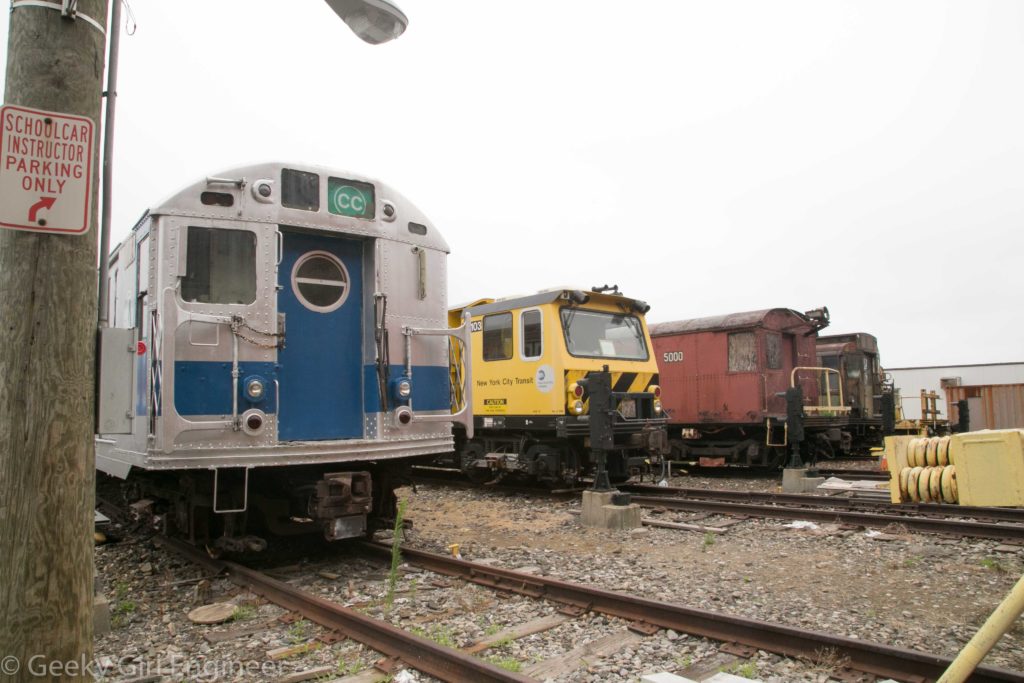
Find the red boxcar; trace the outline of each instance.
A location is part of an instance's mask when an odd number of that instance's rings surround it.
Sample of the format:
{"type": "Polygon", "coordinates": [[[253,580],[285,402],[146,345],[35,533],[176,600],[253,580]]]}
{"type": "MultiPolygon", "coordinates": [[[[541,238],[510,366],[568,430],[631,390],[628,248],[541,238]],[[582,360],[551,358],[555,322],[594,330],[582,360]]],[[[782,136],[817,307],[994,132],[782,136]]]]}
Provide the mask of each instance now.
{"type": "MultiPolygon", "coordinates": [[[[657,324],[649,326],[659,369],[663,405],[669,417],[674,457],[681,460],[698,460],[704,466],[735,464],[753,466],[778,466],[787,455],[784,427],[786,406],[783,394],[791,385],[794,367],[817,367],[816,348],[817,331],[828,324],[827,308],[803,314],[785,307],[657,324]]],[[[811,371],[797,371],[796,380],[804,391],[804,404],[817,405],[819,400],[818,375],[811,371]]]]}

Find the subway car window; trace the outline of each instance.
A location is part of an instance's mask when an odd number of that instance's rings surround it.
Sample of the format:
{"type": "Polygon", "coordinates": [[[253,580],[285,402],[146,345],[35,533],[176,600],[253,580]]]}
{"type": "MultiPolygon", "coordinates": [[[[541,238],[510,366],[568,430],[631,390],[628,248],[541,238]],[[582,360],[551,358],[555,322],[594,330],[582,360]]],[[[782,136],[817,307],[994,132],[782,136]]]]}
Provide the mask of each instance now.
{"type": "Polygon", "coordinates": [[[312,211],[318,211],[320,206],[319,191],[319,174],[289,169],[282,169],[281,176],[281,191],[282,203],[283,207],[312,211]]]}
{"type": "Polygon", "coordinates": [[[250,304],[256,300],[256,237],[253,232],[241,230],[214,229],[190,226],[188,230],[186,274],[181,281],[181,297],[186,302],[232,304],[250,304]]]}
{"type": "Polygon", "coordinates": [[[504,313],[483,317],[483,357],[484,361],[507,360],[512,358],[513,341],[512,326],[512,313],[504,313]]]}

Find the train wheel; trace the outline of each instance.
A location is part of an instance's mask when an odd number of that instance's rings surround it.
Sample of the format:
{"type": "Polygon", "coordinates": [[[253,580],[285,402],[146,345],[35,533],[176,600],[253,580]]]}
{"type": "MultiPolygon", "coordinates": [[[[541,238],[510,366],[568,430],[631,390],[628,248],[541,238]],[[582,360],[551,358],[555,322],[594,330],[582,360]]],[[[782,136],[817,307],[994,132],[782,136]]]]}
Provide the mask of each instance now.
{"type": "Polygon", "coordinates": [[[467,442],[461,453],[461,469],[470,481],[476,484],[484,484],[494,479],[496,474],[493,470],[488,467],[482,467],[477,464],[485,461],[486,450],[483,443],[478,441],[467,442]]]}
{"type": "Polygon", "coordinates": [[[835,458],[835,452],[831,442],[829,440],[824,434],[818,434],[815,440],[816,457],[819,459],[831,460],[835,458]]]}

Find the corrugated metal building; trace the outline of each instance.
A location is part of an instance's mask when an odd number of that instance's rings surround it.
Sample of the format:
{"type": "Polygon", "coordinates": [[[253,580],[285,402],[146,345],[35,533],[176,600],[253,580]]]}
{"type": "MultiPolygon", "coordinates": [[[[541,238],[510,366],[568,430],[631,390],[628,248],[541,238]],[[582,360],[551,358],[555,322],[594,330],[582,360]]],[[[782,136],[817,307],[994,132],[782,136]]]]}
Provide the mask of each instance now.
{"type": "Polygon", "coordinates": [[[1024,384],[1003,384],[999,385],[964,386],[946,386],[945,391],[947,404],[949,408],[949,419],[955,422],[959,420],[958,400],[966,400],[969,414],[969,425],[972,432],[982,429],[1001,429],[1024,428],[1024,384]]]}
{"type": "Polygon", "coordinates": [[[900,390],[903,401],[904,416],[908,419],[920,419],[921,415],[919,398],[921,390],[934,391],[939,395],[939,408],[943,417],[950,418],[950,411],[946,403],[944,384],[965,387],[979,387],[991,385],[1001,385],[1024,384],[1024,362],[1012,362],[1010,363],[972,364],[965,365],[891,368],[884,368],[893,377],[896,388],[900,390]]]}

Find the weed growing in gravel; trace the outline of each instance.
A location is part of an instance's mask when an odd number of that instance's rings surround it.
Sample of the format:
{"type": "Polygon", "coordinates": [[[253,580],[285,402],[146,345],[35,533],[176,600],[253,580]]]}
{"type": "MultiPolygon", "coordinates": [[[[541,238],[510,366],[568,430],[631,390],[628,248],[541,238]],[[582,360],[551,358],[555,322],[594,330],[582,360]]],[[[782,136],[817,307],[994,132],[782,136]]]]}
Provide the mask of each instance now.
{"type": "Polygon", "coordinates": [[[682,657],[675,657],[675,663],[683,669],[689,668],[693,664],[693,659],[691,655],[687,655],[682,657]]]}
{"type": "Polygon", "coordinates": [[[982,567],[1001,573],[1005,573],[1007,569],[998,559],[987,557],[981,560],[980,563],[982,567]]]}
{"type": "Polygon", "coordinates": [[[454,648],[456,645],[454,634],[450,628],[440,625],[432,626],[428,631],[419,626],[412,629],[413,634],[429,639],[443,646],[454,648]]]}
{"type": "Polygon", "coordinates": [[[136,607],[135,603],[130,600],[120,600],[113,606],[113,613],[111,617],[111,625],[115,628],[120,628],[127,624],[130,616],[135,611],[136,607]]]}
{"type": "Polygon", "coordinates": [[[722,671],[745,678],[752,679],[757,675],[757,666],[752,662],[737,662],[727,668],[723,668],[722,671]]]}
{"type": "Polygon", "coordinates": [[[340,656],[336,664],[335,673],[328,678],[332,678],[336,676],[341,677],[353,675],[363,670],[365,667],[362,662],[357,659],[351,662],[347,662],[344,656],[340,656]]]}
{"type": "Polygon", "coordinates": [[[714,533],[710,532],[706,532],[703,539],[702,552],[706,552],[710,547],[714,545],[715,541],[715,537],[714,533]]]}
{"type": "Polygon", "coordinates": [[[115,586],[115,595],[118,600],[124,599],[130,591],[130,585],[126,582],[120,581],[115,586]]]}
{"type": "Polygon", "coordinates": [[[298,644],[303,642],[307,639],[308,623],[304,620],[300,620],[290,626],[287,632],[289,640],[293,644],[298,644]]]}
{"type": "Polygon", "coordinates": [[[510,672],[517,672],[521,671],[522,666],[519,661],[512,657],[506,657],[492,656],[486,658],[486,661],[510,672]]]}
{"type": "Polygon", "coordinates": [[[922,561],[922,557],[918,556],[912,556],[904,560],[903,565],[906,568],[913,568],[919,565],[922,561]]]}
{"type": "Polygon", "coordinates": [[[238,605],[235,609],[231,617],[231,621],[238,621],[250,619],[256,616],[257,612],[256,608],[251,605],[238,605]]]}
{"type": "Polygon", "coordinates": [[[492,636],[498,633],[501,629],[501,625],[497,623],[493,623],[486,627],[484,632],[486,636],[492,636]]]}
{"type": "Polygon", "coordinates": [[[388,578],[388,587],[385,599],[385,609],[390,609],[394,600],[394,594],[397,581],[398,567],[401,561],[400,548],[402,540],[403,520],[407,504],[407,500],[403,498],[398,503],[393,533],[391,567],[388,578]]]}

